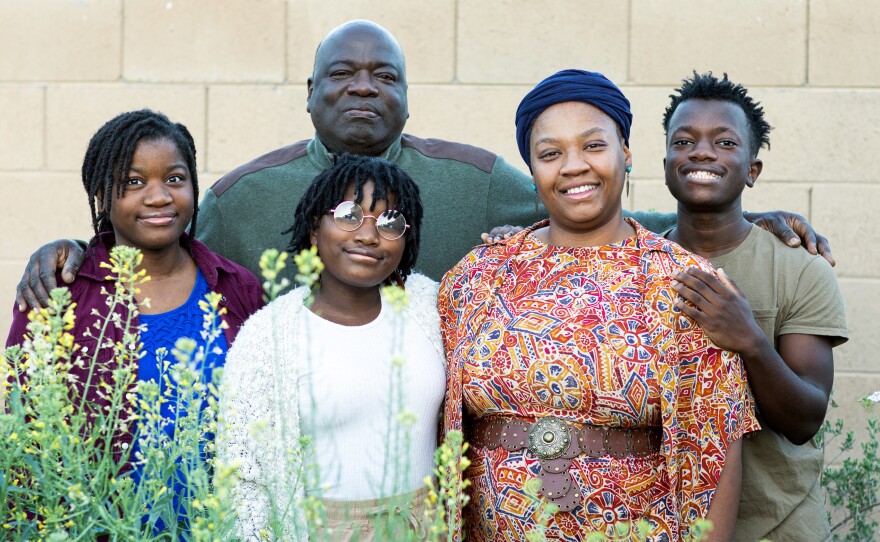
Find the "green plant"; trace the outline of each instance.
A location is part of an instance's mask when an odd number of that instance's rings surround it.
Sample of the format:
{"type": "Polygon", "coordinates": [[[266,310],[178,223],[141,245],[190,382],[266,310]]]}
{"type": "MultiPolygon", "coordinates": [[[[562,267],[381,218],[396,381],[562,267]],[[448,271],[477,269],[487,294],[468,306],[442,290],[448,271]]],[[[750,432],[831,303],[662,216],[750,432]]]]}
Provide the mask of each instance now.
{"type": "Polygon", "coordinates": [[[30,312],[27,337],[21,346],[7,349],[0,362],[5,413],[0,417],[0,429],[9,437],[0,443],[0,493],[7,504],[2,525],[5,540],[93,540],[101,534],[111,540],[226,540],[230,526],[230,490],[235,481],[231,470],[213,460],[210,435],[215,431],[216,387],[201,380],[197,367],[222,329],[218,296],[210,296],[201,303],[205,314],[203,333],[209,340],[206,348],[196,349],[191,341],[179,340],[163,370],[168,390],[161,392],[157,382],[134,382],[142,349],[136,324],[138,286],[149,279],[138,269],[142,257],[136,249],[120,246],[111,251],[110,264],[103,264],[115,279],[108,297],[108,311],[89,332],[98,346],[93,353],[79,350],[74,342],[74,306],[66,289],[53,290],[48,307],[30,312]],[[163,431],[172,421],[163,418],[158,406],[173,396],[177,412],[173,439],[163,431]],[[140,447],[139,456],[131,458],[131,450],[117,438],[125,430],[133,430],[140,447]],[[176,511],[169,486],[178,468],[185,479],[176,511]],[[86,372],[80,388],[71,386],[74,366],[86,372]],[[108,340],[110,326],[121,328],[123,339],[115,343],[108,340]],[[105,409],[86,399],[90,391],[106,403],[105,409]],[[138,466],[141,476],[137,480],[131,465],[138,466]],[[200,459],[199,449],[207,452],[207,460],[200,459]]]}
{"type": "MultiPolygon", "coordinates": [[[[880,392],[876,392],[860,400],[869,414],[866,440],[858,444],[861,454],[853,454],[843,460],[839,465],[834,465],[840,457],[856,449],[856,439],[853,431],[844,429],[844,421],[838,418],[834,423],[826,420],[816,440],[828,450],[832,442],[838,441],[837,454],[827,461],[820,480],[826,494],[826,504],[832,524],[832,534],[835,541],[857,542],[876,540],[878,523],[875,509],[880,505],[880,456],[878,452],[878,435],[880,431],[880,422],[873,413],[873,407],[880,399],[880,392]]],[[[832,409],[838,405],[832,400],[832,409]]]]}

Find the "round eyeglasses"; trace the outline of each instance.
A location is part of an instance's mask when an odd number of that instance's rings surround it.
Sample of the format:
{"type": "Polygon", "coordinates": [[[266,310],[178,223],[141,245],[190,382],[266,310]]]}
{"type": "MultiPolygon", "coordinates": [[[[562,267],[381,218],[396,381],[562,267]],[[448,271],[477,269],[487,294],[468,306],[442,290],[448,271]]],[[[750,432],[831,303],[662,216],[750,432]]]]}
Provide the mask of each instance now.
{"type": "Polygon", "coordinates": [[[378,234],[384,239],[391,241],[398,239],[403,236],[409,226],[406,222],[405,217],[398,211],[390,208],[379,216],[365,215],[361,206],[353,201],[344,201],[328,212],[333,214],[334,221],[339,228],[345,231],[354,231],[360,228],[366,218],[374,218],[378,234]]]}

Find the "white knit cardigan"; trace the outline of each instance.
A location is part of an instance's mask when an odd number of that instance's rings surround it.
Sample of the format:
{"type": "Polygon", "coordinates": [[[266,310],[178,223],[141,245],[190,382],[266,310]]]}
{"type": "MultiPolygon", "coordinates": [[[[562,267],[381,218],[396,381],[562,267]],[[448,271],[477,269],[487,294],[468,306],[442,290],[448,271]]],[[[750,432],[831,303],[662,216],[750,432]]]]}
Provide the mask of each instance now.
{"type": "MultiPolygon", "coordinates": [[[[280,297],[249,318],[241,329],[227,355],[221,386],[219,411],[221,424],[217,439],[218,457],[223,464],[237,466],[238,483],[233,495],[237,516],[236,529],[241,540],[259,540],[261,532],[269,533],[269,517],[276,517],[282,530],[279,534],[285,540],[307,540],[307,527],[302,503],[304,499],[300,425],[297,387],[299,340],[308,340],[297,336],[298,319],[303,309],[307,288],[300,287],[280,297]]],[[[436,307],[438,284],[424,275],[413,274],[405,281],[408,303],[403,311],[403,317],[419,326],[442,358],[443,350],[439,327],[439,315],[436,307]]]]}

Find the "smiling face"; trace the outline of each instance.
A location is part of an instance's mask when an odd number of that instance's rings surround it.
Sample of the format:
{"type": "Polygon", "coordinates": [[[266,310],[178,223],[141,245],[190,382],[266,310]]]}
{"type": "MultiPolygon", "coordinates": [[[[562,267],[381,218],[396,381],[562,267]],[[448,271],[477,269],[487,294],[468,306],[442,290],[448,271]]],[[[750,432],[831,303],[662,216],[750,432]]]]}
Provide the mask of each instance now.
{"type": "Polygon", "coordinates": [[[618,240],[622,219],[621,195],[627,166],[631,164],[630,150],[625,146],[614,121],[607,115],[591,105],[579,102],[566,102],[548,107],[533,123],[530,142],[532,174],[540,197],[550,216],[551,237],[555,238],[554,244],[577,245],[597,245],[618,240]]]}
{"type": "Polygon", "coordinates": [[[154,140],[141,139],[136,145],[128,175],[119,181],[125,183],[125,191],[123,197],[117,197],[114,190],[109,216],[115,233],[116,243],[136,247],[144,251],[163,251],[178,247],[180,238],[191,219],[195,208],[195,200],[190,173],[185,161],[174,142],[166,137],[154,140]]]}
{"type": "MultiPolygon", "coordinates": [[[[321,274],[321,289],[361,290],[375,287],[383,283],[399,267],[405,246],[405,236],[391,241],[379,236],[374,218],[365,218],[360,227],[353,231],[344,231],[335,222],[332,213],[327,212],[321,217],[316,230],[312,232],[312,244],[317,246],[319,255],[326,268],[321,274]]],[[[388,202],[376,201],[372,211],[374,183],[369,182],[363,185],[360,204],[366,214],[379,217],[388,209],[388,202]]],[[[357,201],[353,185],[345,191],[344,201],[357,201]]],[[[393,208],[393,199],[390,203],[393,208]]]]}
{"type": "Polygon", "coordinates": [[[664,161],[666,182],[670,191],[679,202],[679,206],[691,211],[738,211],[741,207],[741,194],[746,186],[752,186],[763,168],[761,161],[751,156],[748,124],[744,111],[737,105],[728,101],[696,99],[689,99],[680,104],[670,119],[667,138],[667,153],[664,161]]]}
{"type": "Polygon", "coordinates": [[[316,55],[313,75],[308,82],[308,109],[319,138],[330,150],[337,153],[346,152],[368,155],[380,155],[401,133],[408,117],[406,73],[403,54],[394,37],[377,25],[359,21],[344,26],[330,34],[321,44],[316,55]]]}

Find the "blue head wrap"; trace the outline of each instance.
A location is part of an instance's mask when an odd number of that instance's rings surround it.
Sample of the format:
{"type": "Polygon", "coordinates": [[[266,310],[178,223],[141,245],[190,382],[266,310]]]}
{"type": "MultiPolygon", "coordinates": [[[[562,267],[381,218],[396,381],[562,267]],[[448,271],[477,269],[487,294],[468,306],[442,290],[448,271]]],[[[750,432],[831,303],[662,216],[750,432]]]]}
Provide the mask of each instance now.
{"type": "Polygon", "coordinates": [[[545,110],[555,104],[572,101],[587,103],[601,110],[617,123],[628,147],[632,116],[629,101],[617,86],[600,73],[574,69],[566,69],[548,77],[542,81],[523,98],[517,110],[515,119],[517,144],[522,157],[531,170],[529,141],[534,120],[545,110]]]}

